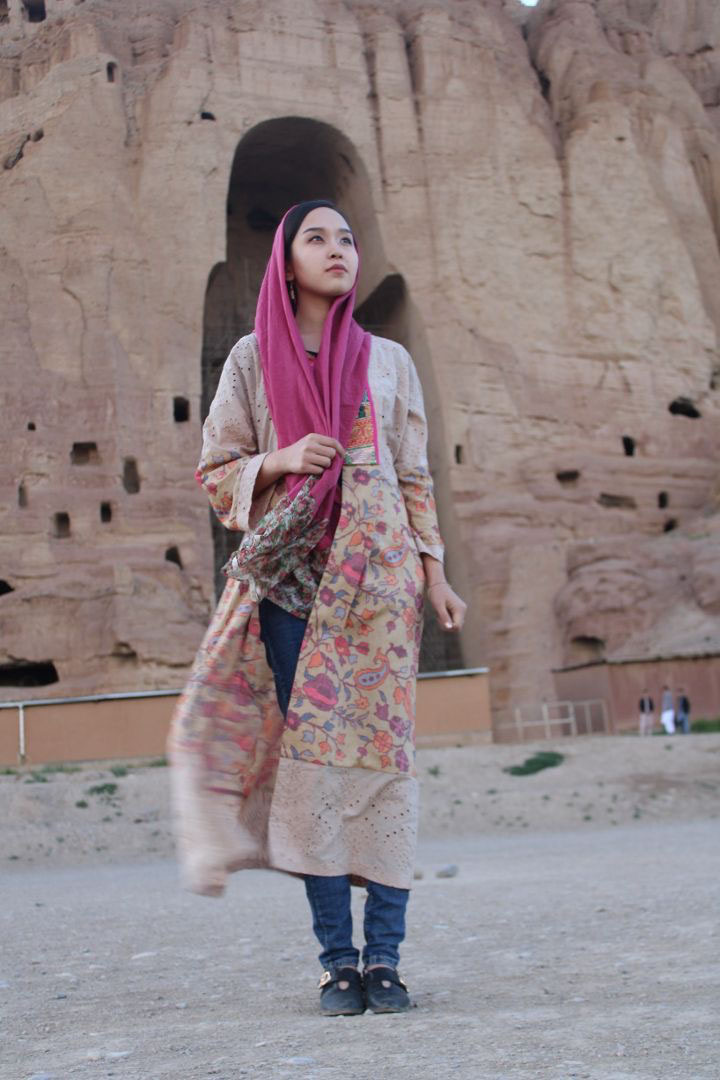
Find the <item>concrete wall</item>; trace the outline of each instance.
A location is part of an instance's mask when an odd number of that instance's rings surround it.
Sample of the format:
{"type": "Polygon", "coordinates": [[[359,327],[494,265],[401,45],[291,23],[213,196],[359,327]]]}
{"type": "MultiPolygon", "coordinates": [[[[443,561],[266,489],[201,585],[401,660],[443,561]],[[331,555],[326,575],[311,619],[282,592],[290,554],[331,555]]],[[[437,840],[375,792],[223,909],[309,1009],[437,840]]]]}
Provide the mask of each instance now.
{"type": "MultiPolygon", "coordinates": [[[[24,705],[25,763],[35,765],[46,763],[164,756],[167,732],[178,694],[172,693],[165,696],[116,698],[41,705],[24,705]]],[[[486,671],[472,674],[419,678],[417,692],[417,738],[420,745],[454,745],[466,741],[492,741],[488,678],[486,671]]],[[[0,766],[16,766],[21,760],[19,709],[5,708],[0,711],[0,766]]]]}
{"type": "Polygon", "coordinates": [[[697,658],[685,658],[612,664],[599,664],[555,672],[555,684],[558,699],[575,701],[603,697],[608,703],[611,731],[636,730],[638,725],[637,702],[646,687],[654,700],[658,717],[662,687],[667,684],[675,696],[682,686],[691,702],[691,719],[720,717],[720,656],[697,658]]]}

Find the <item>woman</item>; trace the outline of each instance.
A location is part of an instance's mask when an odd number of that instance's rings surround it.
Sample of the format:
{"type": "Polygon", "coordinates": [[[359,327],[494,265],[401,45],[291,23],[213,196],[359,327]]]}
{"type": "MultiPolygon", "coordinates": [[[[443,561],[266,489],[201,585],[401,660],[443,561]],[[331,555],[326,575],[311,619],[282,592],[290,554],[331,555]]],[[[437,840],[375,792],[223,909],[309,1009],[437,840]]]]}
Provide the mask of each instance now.
{"type": "Polygon", "coordinates": [[[245,534],[225,569],[228,581],[175,714],[169,744],[179,845],[187,884],[198,893],[220,895],[228,870],[269,866],[303,876],[321,952],[321,1010],[329,1015],[408,1009],[410,1001],[397,969],[413,866],[417,819],[417,782],[413,770],[415,689],[425,587],[441,625],[449,631],[461,628],[466,606],[444,580],[443,555],[426,456],[426,432],[421,389],[411,358],[399,344],[364,333],[352,317],[360,259],[347,219],[329,201],[317,200],[292,207],[278,227],[258,300],[254,333],[242,338],[230,353],[205,425],[202,459],[197,473],[222,524],[245,534]],[[350,916],[350,880],[366,883],[364,973],[360,975],[350,916]]]}

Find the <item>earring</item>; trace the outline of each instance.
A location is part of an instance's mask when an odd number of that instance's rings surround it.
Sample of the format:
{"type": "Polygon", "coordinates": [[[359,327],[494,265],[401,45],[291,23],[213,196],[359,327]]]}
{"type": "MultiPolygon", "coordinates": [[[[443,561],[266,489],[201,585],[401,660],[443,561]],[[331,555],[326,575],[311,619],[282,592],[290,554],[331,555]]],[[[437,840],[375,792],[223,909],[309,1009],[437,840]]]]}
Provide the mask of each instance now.
{"type": "Polygon", "coordinates": [[[293,280],[290,280],[288,284],[289,294],[291,302],[295,304],[296,296],[294,282],[293,280]]]}

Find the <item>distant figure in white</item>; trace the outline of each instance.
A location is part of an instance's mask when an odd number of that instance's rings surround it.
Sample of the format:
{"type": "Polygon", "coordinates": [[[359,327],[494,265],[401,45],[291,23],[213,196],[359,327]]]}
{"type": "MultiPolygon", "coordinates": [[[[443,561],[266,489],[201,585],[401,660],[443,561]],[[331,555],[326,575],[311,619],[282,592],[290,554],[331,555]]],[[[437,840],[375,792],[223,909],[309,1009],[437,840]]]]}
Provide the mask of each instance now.
{"type": "Polygon", "coordinates": [[[666,684],[663,688],[661,703],[661,722],[667,735],[675,733],[675,717],[673,697],[672,692],[666,684]]]}
{"type": "Polygon", "coordinates": [[[653,732],[655,719],[654,712],[654,703],[647,688],[645,688],[639,701],[639,733],[641,736],[646,735],[651,735],[653,732]]]}

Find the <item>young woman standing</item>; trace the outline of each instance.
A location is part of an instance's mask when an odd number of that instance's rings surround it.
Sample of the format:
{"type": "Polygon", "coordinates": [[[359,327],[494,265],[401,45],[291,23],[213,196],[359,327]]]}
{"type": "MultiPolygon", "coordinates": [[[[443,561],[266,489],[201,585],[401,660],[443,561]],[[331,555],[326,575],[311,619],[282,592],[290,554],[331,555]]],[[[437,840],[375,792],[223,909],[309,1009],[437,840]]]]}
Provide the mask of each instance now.
{"type": "Polygon", "coordinates": [[[427,435],[421,387],[411,358],[400,344],[365,333],[353,319],[359,255],[348,221],[331,203],[320,199],[290,208],[278,227],[258,300],[254,333],[239,340],[228,357],[204,429],[203,455],[197,473],[222,524],[245,535],[225,569],[228,580],[173,720],[169,741],[178,840],[186,883],[197,893],[220,895],[228,872],[248,867],[272,867],[302,876],[322,950],[321,1009],[328,1014],[407,1010],[410,1002],[397,968],[413,871],[419,790],[413,766],[415,693],[425,588],[442,628],[458,631],[467,607],[444,579],[443,554],[426,454],[427,435]],[[367,885],[362,976],[356,968],[361,955],[351,941],[350,882],[367,885]]]}

